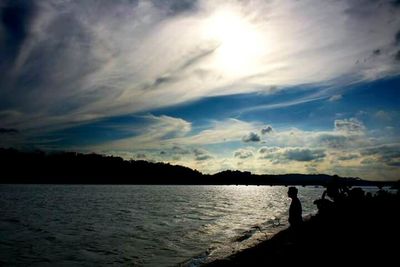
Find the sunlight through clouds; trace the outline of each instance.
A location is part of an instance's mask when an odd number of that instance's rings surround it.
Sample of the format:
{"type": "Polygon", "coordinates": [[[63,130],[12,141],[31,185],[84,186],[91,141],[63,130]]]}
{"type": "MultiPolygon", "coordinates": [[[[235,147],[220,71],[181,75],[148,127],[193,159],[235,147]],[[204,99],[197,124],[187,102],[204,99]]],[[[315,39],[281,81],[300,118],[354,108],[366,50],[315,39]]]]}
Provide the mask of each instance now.
{"type": "MultiPolygon", "coordinates": [[[[352,77],[352,82],[376,79],[398,73],[399,66],[395,61],[396,48],[395,37],[400,25],[399,10],[390,3],[375,5],[371,3],[363,8],[363,13],[356,13],[353,2],[289,1],[204,1],[195,2],[188,10],[173,11],[150,1],[118,2],[114,5],[106,2],[87,1],[83,4],[73,1],[43,1],[32,4],[29,8],[34,9],[21,39],[17,40],[15,55],[2,64],[3,71],[1,96],[8,99],[8,105],[0,107],[2,111],[19,112],[24,115],[19,118],[7,118],[8,124],[29,128],[36,127],[32,120],[40,119],[39,127],[46,125],[62,124],[136,112],[183,103],[211,95],[227,95],[235,93],[247,93],[259,90],[259,86],[277,86],[281,88],[303,84],[317,83],[325,84],[352,77]]],[[[7,25],[2,25],[2,32],[8,33],[7,25]]]]}
{"type": "Polygon", "coordinates": [[[213,172],[230,167],[257,172],[320,172],[350,174],[360,172],[369,177],[378,174],[393,178],[399,165],[397,152],[400,134],[398,96],[400,65],[400,6],[392,1],[244,0],[221,1],[205,0],[182,1],[176,0],[161,1],[155,0],[110,1],[102,0],[72,1],[45,0],[39,1],[16,1],[4,0],[0,5],[0,145],[33,149],[72,149],[129,155],[150,160],[171,162],[213,172]],[[269,153],[259,153],[263,148],[269,153]]]}

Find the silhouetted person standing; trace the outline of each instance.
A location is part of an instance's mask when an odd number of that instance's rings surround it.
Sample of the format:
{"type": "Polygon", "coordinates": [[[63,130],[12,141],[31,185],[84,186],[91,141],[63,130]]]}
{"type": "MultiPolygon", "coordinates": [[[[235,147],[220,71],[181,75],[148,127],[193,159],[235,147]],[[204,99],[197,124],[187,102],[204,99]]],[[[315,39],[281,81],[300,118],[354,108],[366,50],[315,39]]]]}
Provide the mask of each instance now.
{"type": "Polygon", "coordinates": [[[303,221],[302,216],[302,208],[301,203],[297,196],[298,191],[296,187],[289,187],[288,194],[288,198],[289,196],[292,200],[289,210],[289,221],[290,225],[292,228],[296,228],[300,225],[301,225],[303,221]]]}

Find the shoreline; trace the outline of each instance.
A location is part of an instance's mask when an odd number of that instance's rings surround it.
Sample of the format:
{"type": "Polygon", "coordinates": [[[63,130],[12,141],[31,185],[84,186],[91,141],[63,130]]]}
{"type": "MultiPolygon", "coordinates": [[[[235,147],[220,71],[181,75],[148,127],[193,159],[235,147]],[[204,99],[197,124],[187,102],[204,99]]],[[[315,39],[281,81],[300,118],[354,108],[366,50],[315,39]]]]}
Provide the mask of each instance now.
{"type": "Polygon", "coordinates": [[[210,248],[195,256],[185,261],[178,264],[177,266],[186,267],[192,267],[205,266],[215,261],[223,260],[243,251],[250,249],[264,242],[269,240],[274,237],[278,233],[287,229],[289,224],[279,224],[275,225],[271,224],[272,225],[256,225],[252,227],[241,235],[236,237],[233,241],[217,247],[210,248]]]}
{"type": "Polygon", "coordinates": [[[349,263],[360,264],[369,264],[373,262],[386,266],[398,260],[398,243],[400,236],[398,211],[400,210],[400,196],[388,193],[381,196],[377,196],[372,199],[352,200],[339,204],[332,210],[319,210],[319,213],[305,220],[300,229],[294,230],[290,227],[282,230],[266,240],[260,243],[224,258],[215,260],[201,265],[207,267],[242,266],[258,266],[278,264],[296,264],[300,266],[312,264],[316,262],[320,263],[341,264],[349,263]]]}

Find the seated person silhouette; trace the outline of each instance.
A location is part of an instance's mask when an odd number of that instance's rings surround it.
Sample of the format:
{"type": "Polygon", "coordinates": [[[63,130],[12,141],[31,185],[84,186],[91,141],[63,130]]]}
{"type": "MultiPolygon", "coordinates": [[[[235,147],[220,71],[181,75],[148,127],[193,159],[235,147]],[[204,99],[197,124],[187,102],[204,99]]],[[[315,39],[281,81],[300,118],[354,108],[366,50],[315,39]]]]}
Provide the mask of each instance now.
{"type": "Polygon", "coordinates": [[[301,203],[297,196],[298,191],[296,187],[289,187],[288,193],[288,197],[292,199],[289,210],[289,221],[290,225],[292,228],[296,228],[301,225],[303,221],[302,216],[302,208],[301,203]]]}

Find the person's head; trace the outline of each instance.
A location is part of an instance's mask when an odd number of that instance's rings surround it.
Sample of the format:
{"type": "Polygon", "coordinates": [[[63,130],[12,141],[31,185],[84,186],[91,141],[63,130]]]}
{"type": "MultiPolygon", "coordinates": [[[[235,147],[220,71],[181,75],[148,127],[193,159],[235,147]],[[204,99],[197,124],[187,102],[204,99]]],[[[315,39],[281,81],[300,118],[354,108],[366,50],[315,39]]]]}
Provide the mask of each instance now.
{"type": "Polygon", "coordinates": [[[296,187],[289,187],[288,192],[288,197],[293,198],[297,197],[297,195],[298,191],[296,187]]]}

